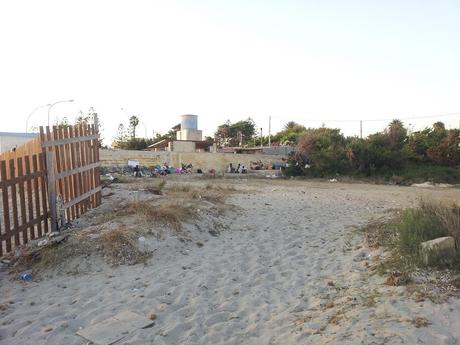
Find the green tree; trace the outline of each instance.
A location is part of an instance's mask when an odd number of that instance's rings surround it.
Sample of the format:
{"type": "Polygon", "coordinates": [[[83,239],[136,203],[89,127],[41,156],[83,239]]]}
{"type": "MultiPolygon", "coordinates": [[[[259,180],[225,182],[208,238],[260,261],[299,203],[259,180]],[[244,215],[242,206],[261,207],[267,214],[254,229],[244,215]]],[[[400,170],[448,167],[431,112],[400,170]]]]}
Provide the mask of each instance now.
{"type": "Polygon", "coordinates": [[[220,125],[215,133],[215,138],[219,146],[233,146],[246,145],[252,142],[254,136],[256,131],[254,122],[250,117],[246,120],[240,121],[232,124],[229,120],[224,124],[220,125]]]}
{"type": "Polygon", "coordinates": [[[291,164],[300,167],[300,169],[305,175],[318,176],[334,175],[338,173],[344,173],[346,170],[345,138],[339,129],[321,127],[316,129],[307,129],[305,133],[299,139],[297,147],[296,154],[292,156],[291,164]]]}
{"type": "Polygon", "coordinates": [[[284,127],[280,132],[276,133],[273,138],[273,142],[278,142],[283,145],[295,145],[298,143],[299,137],[308,130],[304,126],[293,121],[289,121],[291,122],[286,123],[284,127]]]}

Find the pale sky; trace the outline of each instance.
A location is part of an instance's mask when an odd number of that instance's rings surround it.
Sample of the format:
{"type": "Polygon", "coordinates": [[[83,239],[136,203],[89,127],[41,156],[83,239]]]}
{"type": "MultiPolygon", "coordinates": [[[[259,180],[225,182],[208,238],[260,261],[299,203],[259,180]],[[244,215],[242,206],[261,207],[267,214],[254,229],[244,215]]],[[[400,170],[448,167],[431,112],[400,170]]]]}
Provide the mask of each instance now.
{"type": "MultiPolygon", "coordinates": [[[[228,119],[237,121],[251,116],[266,134],[268,130],[268,116],[272,116],[272,132],[279,130],[286,121],[294,120],[308,126],[339,126],[348,135],[359,134],[359,122],[330,122],[330,120],[369,120],[460,113],[460,1],[400,1],[296,1],[292,0],[264,1],[169,0],[161,1],[73,1],[57,0],[23,1],[1,0],[0,5],[0,131],[25,131],[26,117],[37,106],[61,100],[74,99],[74,103],[58,103],[51,111],[52,118],[66,116],[73,120],[79,111],[94,107],[100,115],[106,141],[115,136],[118,123],[127,121],[127,114],[137,114],[145,124],[150,137],[153,131],[165,132],[179,121],[179,115],[189,113],[199,115],[199,126],[207,136],[228,119]]],[[[460,115],[405,121],[418,129],[441,119],[450,127],[459,126],[460,115]]],[[[48,109],[42,108],[32,115],[29,125],[46,125],[48,109]]],[[[382,129],[386,122],[364,122],[364,135],[382,129]]],[[[143,136],[145,128],[141,125],[138,131],[143,136]]]]}

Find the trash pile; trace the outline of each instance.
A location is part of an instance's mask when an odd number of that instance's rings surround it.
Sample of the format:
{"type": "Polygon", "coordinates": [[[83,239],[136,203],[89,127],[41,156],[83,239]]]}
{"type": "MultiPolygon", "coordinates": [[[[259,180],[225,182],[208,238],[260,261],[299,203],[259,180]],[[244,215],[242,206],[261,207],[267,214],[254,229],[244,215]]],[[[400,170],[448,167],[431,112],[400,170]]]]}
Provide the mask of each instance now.
{"type": "MultiPolygon", "coordinates": [[[[134,165],[129,164],[125,166],[103,167],[100,168],[101,175],[109,177],[115,175],[119,175],[139,177],[151,177],[164,176],[172,174],[189,174],[193,173],[193,168],[192,164],[184,164],[180,167],[169,166],[166,162],[162,165],[157,165],[148,167],[146,166],[142,166],[138,164],[134,165]]],[[[203,170],[197,169],[196,173],[200,173],[203,170]]]]}

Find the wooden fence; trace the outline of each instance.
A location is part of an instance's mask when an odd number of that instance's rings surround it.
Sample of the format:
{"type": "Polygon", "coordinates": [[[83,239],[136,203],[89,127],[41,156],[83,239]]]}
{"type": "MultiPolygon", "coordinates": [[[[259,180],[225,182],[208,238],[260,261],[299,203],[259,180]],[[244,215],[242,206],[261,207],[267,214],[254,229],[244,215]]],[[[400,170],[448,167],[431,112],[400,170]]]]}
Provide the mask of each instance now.
{"type": "Polygon", "coordinates": [[[0,205],[0,256],[11,251],[21,244],[26,243],[30,240],[41,236],[49,231],[48,212],[48,205],[46,189],[46,172],[43,154],[20,157],[6,161],[0,161],[0,185],[2,201],[0,205]]]}
{"type": "MultiPolygon", "coordinates": [[[[99,146],[97,130],[94,125],[78,125],[62,127],[41,127],[39,139],[41,153],[19,156],[22,148],[16,149],[15,158],[0,161],[0,233],[0,256],[13,250],[18,246],[52,231],[58,231],[60,225],[79,217],[90,209],[99,206],[101,202],[101,190],[99,170],[99,146]]],[[[29,147],[36,147],[36,143],[28,143],[29,147]]]]}

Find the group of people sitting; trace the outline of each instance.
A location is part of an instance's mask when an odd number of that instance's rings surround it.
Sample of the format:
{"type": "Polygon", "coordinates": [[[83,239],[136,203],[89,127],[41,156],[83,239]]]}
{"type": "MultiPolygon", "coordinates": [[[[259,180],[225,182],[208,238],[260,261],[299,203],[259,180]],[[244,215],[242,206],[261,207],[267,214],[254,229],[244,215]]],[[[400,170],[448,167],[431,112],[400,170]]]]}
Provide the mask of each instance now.
{"type": "Polygon", "coordinates": [[[259,161],[251,161],[250,164],[250,169],[253,170],[263,170],[265,167],[261,160],[257,160],[259,161]]]}
{"type": "Polygon", "coordinates": [[[240,164],[235,168],[231,162],[227,168],[227,173],[241,173],[243,174],[247,173],[247,170],[245,166],[240,164]]]}

